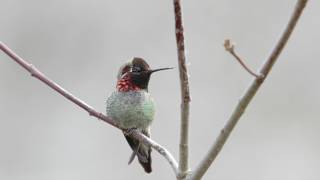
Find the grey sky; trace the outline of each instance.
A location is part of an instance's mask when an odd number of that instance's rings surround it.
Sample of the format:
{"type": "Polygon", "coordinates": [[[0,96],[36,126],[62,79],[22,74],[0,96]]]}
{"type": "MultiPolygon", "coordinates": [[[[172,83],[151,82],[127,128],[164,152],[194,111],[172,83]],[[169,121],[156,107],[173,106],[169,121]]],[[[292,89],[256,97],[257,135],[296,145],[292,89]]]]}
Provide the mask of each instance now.
{"type": "MultiPolygon", "coordinates": [[[[116,1],[106,0],[54,0],[50,1],[32,0],[0,0],[0,39],[24,58],[33,64],[56,82],[100,111],[105,112],[105,99],[114,90],[118,68],[133,57],[138,56],[145,58],[153,68],[177,66],[177,60],[174,31],[173,7],[171,0],[159,1],[142,0],[138,1],[120,0],[116,1]]],[[[76,180],[134,179],[173,179],[174,175],[169,165],[157,152],[153,151],[153,174],[146,175],[136,161],[128,167],[127,163],[131,151],[120,131],[89,116],[85,112],[30,76],[4,54],[0,54],[0,179],[11,180],[76,180]]],[[[203,179],[238,180],[257,179],[262,180],[318,180],[320,163],[320,115],[319,111],[320,103],[319,61],[320,53],[318,46],[320,27],[320,1],[310,1],[288,44],[275,67],[232,134],[221,154],[203,179]]],[[[250,67],[257,69],[268,55],[288,20],[296,1],[256,1],[252,0],[236,1],[190,1],[184,0],[183,7],[187,54],[189,65],[191,93],[190,162],[191,169],[198,163],[221,129],[243,91],[252,79],[224,49],[222,45],[225,38],[230,38],[236,42],[236,49],[250,67]]],[[[166,147],[178,158],[179,113],[180,101],[178,70],[154,74],[150,81],[149,90],[156,102],[157,108],[156,118],[152,126],[152,138],[166,147]]]]}

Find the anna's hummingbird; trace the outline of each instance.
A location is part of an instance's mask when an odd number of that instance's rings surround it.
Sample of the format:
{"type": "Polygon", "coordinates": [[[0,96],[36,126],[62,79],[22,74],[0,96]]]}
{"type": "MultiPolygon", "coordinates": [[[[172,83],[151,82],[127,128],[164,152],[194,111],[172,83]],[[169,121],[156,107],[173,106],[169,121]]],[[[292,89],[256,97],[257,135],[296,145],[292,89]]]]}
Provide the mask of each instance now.
{"type": "MultiPolygon", "coordinates": [[[[151,74],[154,72],[162,70],[170,69],[172,68],[164,68],[152,70],[150,68],[146,61],[141,58],[134,57],[132,61],[121,66],[118,73],[116,89],[108,98],[106,103],[107,105],[106,109],[107,115],[113,119],[121,128],[130,130],[131,129],[136,129],[138,130],[148,137],[150,137],[150,126],[154,118],[155,110],[153,100],[148,92],[148,85],[151,74]]],[[[124,132],[124,135],[126,139],[133,151],[128,164],[132,162],[135,156],[137,155],[139,162],[147,173],[152,172],[151,163],[151,147],[145,145],[132,137],[128,133],[124,132]]]]}

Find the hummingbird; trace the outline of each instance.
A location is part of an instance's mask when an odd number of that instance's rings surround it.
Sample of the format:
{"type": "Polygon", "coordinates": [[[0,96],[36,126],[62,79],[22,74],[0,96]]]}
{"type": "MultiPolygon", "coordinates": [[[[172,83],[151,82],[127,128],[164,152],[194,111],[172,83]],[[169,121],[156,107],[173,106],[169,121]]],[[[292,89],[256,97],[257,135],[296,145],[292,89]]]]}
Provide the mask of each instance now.
{"type": "Polygon", "coordinates": [[[107,115],[113,119],[122,129],[124,129],[123,133],[129,145],[133,151],[128,163],[129,165],[134,159],[136,155],[139,162],[146,173],[152,173],[151,160],[151,147],[148,146],[131,137],[127,130],[135,129],[144,134],[145,136],[150,137],[150,126],[154,118],[155,112],[155,107],[154,102],[148,91],[148,86],[151,74],[159,71],[171,69],[171,68],[150,69],[150,67],[144,59],[135,56],[132,61],[128,62],[121,66],[118,72],[117,79],[116,89],[108,98],[106,102],[106,109],[107,115]]]}

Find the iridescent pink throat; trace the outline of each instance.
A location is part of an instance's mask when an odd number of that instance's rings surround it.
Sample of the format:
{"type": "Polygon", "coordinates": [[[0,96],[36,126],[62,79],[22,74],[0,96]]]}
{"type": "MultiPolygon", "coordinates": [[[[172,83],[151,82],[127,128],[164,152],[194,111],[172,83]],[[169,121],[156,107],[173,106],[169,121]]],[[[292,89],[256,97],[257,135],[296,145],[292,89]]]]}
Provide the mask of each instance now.
{"type": "Polygon", "coordinates": [[[128,74],[125,75],[118,81],[116,86],[117,90],[121,92],[136,91],[140,90],[140,88],[132,83],[130,80],[130,78],[128,74]]]}

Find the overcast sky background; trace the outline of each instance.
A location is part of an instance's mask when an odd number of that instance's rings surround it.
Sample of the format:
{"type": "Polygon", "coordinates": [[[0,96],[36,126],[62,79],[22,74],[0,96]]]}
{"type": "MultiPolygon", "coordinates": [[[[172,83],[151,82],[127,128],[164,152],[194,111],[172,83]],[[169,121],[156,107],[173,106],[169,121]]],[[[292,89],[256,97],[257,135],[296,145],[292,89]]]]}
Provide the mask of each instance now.
{"type": "MultiPolygon", "coordinates": [[[[153,68],[177,66],[173,8],[172,0],[116,0],[53,0],[49,1],[37,0],[0,0],[0,39],[20,55],[38,68],[53,80],[101,112],[105,112],[105,99],[115,88],[116,74],[120,65],[136,56],[145,58],[153,68]]],[[[175,179],[171,168],[157,152],[153,152],[153,174],[147,175],[136,161],[128,167],[127,163],[131,151],[120,131],[92,117],[28,74],[2,52],[0,55],[0,180],[56,180],[157,179],[175,179]]],[[[236,127],[218,158],[203,179],[236,180],[318,180],[320,176],[320,86],[319,77],[320,1],[310,0],[288,44],[274,68],[236,127]]],[[[252,69],[258,69],[269,54],[288,20],[296,2],[289,0],[278,1],[232,0],[219,1],[205,0],[201,1],[183,0],[183,9],[188,66],[190,75],[190,91],[192,96],[190,120],[190,168],[195,167],[202,158],[227,120],[235,105],[252,79],[224,49],[222,45],[225,38],[230,38],[236,42],[236,50],[252,69]]],[[[178,69],[154,74],[151,79],[149,90],[156,102],[157,112],[152,128],[152,137],[178,157],[180,99],[178,69]]]]}

